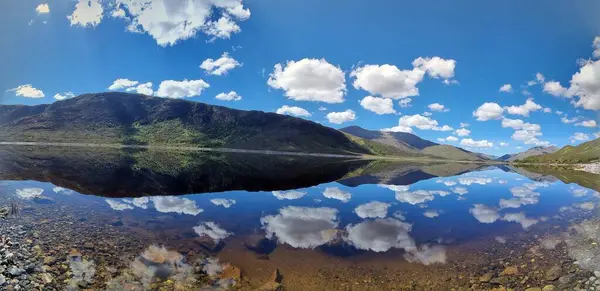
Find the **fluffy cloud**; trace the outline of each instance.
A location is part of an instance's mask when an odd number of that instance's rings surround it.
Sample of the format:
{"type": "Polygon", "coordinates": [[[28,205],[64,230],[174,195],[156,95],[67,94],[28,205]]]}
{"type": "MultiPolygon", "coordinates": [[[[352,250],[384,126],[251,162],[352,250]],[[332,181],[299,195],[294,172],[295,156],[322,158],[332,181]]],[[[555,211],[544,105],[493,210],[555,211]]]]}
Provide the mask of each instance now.
{"type": "Polygon", "coordinates": [[[581,67],[579,72],[572,76],[571,85],[567,94],[570,96],[579,96],[579,100],[575,102],[575,107],[582,107],[585,109],[600,111],[600,59],[594,62],[588,61],[581,67]]]}
{"type": "Polygon", "coordinates": [[[273,72],[268,80],[268,85],[276,89],[281,89],[285,91],[288,98],[299,101],[319,101],[329,103],[340,103],[344,101],[344,96],[346,92],[345,75],[341,69],[329,63],[324,59],[310,59],[306,58],[299,61],[290,61],[285,64],[285,68],[282,64],[276,64],[273,72]]]}
{"type": "Polygon", "coordinates": [[[552,109],[548,107],[547,107],[543,109],[543,112],[546,113],[552,113],[552,109]]]}
{"type": "Polygon", "coordinates": [[[381,131],[388,132],[402,132],[411,133],[413,132],[412,128],[404,126],[402,126],[398,125],[400,126],[396,126],[389,128],[385,128],[381,129],[381,131]]]}
{"type": "Polygon", "coordinates": [[[112,209],[117,211],[121,211],[129,209],[134,209],[134,207],[133,206],[116,200],[110,199],[105,199],[105,203],[106,201],[112,209]]]}
{"type": "Polygon", "coordinates": [[[401,108],[408,108],[412,106],[411,104],[412,100],[411,98],[403,98],[405,99],[401,99],[398,103],[401,108]]]}
{"type": "Polygon", "coordinates": [[[575,124],[575,126],[580,126],[593,128],[597,126],[597,124],[595,120],[586,120],[575,124]]]}
{"type": "Polygon", "coordinates": [[[512,85],[510,84],[506,84],[502,86],[501,86],[499,90],[499,92],[512,92],[513,90],[512,85]]]}
{"type": "Polygon", "coordinates": [[[195,201],[186,198],[182,198],[170,196],[159,196],[151,198],[157,211],[164,213],[175,213],[191,215],[197,215],[203,211],[203,209],[198,208],[195,201]]]}
{"type": "Polygon", "coordinates": [[[355,212],[359,217],[364,218],[385,218],[387,215],[388,209],[390,206],[390,204],[376,201],[374,201],[364,204],[362,204],[355,208],[355,212]]]}
{"type": "Polygon", "coordinates": [[[502,219],[509,222],[515,222],[521,224],[522,228],[526,230],[533,225],[539,222],[538,220],[526,217],[524,213],[520,212],[522,213],[506,213],[502,219]]]}
{"type": "Polygon", "coordinates": [[[388,114],[392,114],[396,113],[393,107],[393,103],[392,99],[375,97],[371,96],[367,96],[360,101],[360,105],[364,108],[370,111],[374,112],[379,115],[388,114]]]}
{"type": "Polygon", "coordinates": [[[431,218],[435,218],[440,216],[440,212],[436,210],[428,210],[423,213],[423,215],[426,217],[431,218]]]}
{"type": "Polygon", "coordinates": [[[574,143],[578,141],[586,141],[590,139],[588,135],[584,133],[578,132],[575,133],[570,137],[571,143],[574,143]]]}
{"type": "Polygon", "coordinates": [[[470,124],[469,123],[465,123],[461,122],[460,125],[461,128],[466,128],[470,126],[470,124]]]}
{"type": "Polygon", "coordinates": [[[428,108],[432,111],[442,112],[446,112],[450,110],[444,107],[446,106],[438,103],[435,103],[428,105],[428,108]]]}
{"type": "MultiPolygon", "coordinates": [[[[524,205],[532,205],[538,203],[540,194],[527,187],[520,186],[518,187],[514,187],[510,189],[511,193],[516,198],[508,199],[509,200],[503,199],[500,200],[499,204],[501,208],[518,208],[524,205]]],[[[534,189],[536,187],[531,187],[534,189]]]]}
{"type": "Polygon", "coordinates": [[[460,143],[462,146],[478,148],[490,148],[494,146],[494,144],[493,143],[486,140],[484,140],[476,141],[470,138],[466,139],[462,139],[460,143]]]}
{"type": "Polygon", "coordinates": [[[505,107],[506,111],[510,114],[516,115],[520,115],[528,117],[530,112],[534,111],[541,110],[543,107],[533,101],[534,100],[530,98],[526,100],[525,104],[518,106],[513,106],[505,107]]]}
{"type": "Polygon", "coordinates": [[[326,198],[339,200],[343,202],[348,202],[351,198],[351,193],[342,190],[336,187],[327,187],[323,193],[323,194],[326,198]]]}
{"type": "Polygon", "coordinates": [[[525,129],[523,130],[536,131],[540,131],[541,129],[540,125],[536,124],[526,123],[519,119],[515,119],[503,118],[501,124],[503,128],[512,128],[516,130],[525,129]]]}
{"type": "Polygon", "coordinates": [[[562,87],[562,86],[559,82],[555,81],[549,81],[544,84],[543,91],[548,93],[554,96],[561,97],[561,96],[565,96],[567,91],[567,88],[562,87]]]}
{"type": "Polygon", "coordinates": [[[202,222],[197,226],[192,229],[200,236],[207,236],[213,239],[215,244],[233,234],[228,232],[224,229],[220,227],[217,223],[210,221],[206,222],[202,222]]]}
{"type": "Polygon", "coordinates": [[[31,84],[24,84],[26,85],[21,85],[15,88],[14,88],[7,90],[7,92],[14,91],[16,96],[19,96],[29,98],[41,98],[45,97],[45,95],[42,90],[34,88],[31,84]]]}
{"type": "Polygon", "coordinates": [[[292,190],[288,191],[273,191],[272,194],[279,200],[293,200],[301,198],[307,194],[306,192],[299,191],[295,190],[292,190]]]}
{"type": "Polygon", "coordinates": [[[242,96],[238,95],[237,92],[233,91],[228,92],[230,93],[226,93],[222,92],[215,96],[216,99],[226,101],[238,101],[242,99],[242,96]]]}
{"type": "Polygon", "coordinates": [[[199,96],[205,89],[211,86],[203,80],[199,79],[200,80],[185,80],[181,81],[169,80],[162,81],[156,93],[157,97],[179,98],[192,97],[199,96]]]}
{"type": "Polygon", "coordinates": [[[435,195],[445,196],[451,193],[446,191],[434,190],[430,191],[424,190],[409,191],[405,190],[399,190],[401,191],[396,191],[395,196],[396,200],[403,203],[407,203],[413,205],[415,205],[434,200],[435,195]]]}
{"type": "Polygon", "coordinates": [[[357,68],[350,73],[350,76],[356,78],[352,85],[357,89],[362,89],[374,95],[380,95],[386,98],[400,99],[419,95],[419,91],[416,85],[422,81],[425,74],[423,70],[418,69],[408,70],[399,70],[396,66],[386,64],[384,65],[367,65],[357,68]]]}
{"type": "Polygon", "coordinates": [[[593,53],[593,57],[598,58],[600,58],[600,36],[596,36],[593,41],[593,45],[592,45],[594,49],[593,53]]]}
{"type": "Polygon", "coordinates": [[[461,185],[465,185],[469,186],[473,184],[485,185],[493,182],[493,179],[489,178],[481,177],[460,177],[458,180],[461,185]]]}
{"type": "Polygon", "coordinates": [[[289,115],[293,116],[302,117],[308,117],[312,114],[305,109],[300,107],[284,105],[278,109],[277,109],[276,113],[279,114],[289,115]]]}
{"type": "Polygon", "coordinates": [[[44,4],[39,4],[36,8],[36,12],[39,14],[46,14],[50,13],[50,8],[48,4],[46,3],[42,3],[44,4]]]}
{"type": "Polygon", "coordinates": [[[501,142],[498,144],[502,147],[505,147],[509,145],[509,144],[505,142],[501,142]]]}
{"type": "Polygon", "coordinates": [[[470,213],[472,214],[474,218],[478,220],[479,222],[489,224],[489,223],[493,223],[498,220],[500,216],[497,209],[481,204],[475,204],[473,208],[470,209],[470,213]]]}
{"type": "Polygon", "coordinates": [[[146,83],[140,84],[134,87],[130,87],[125,90],[128,92],[135,92],[139,94],[142,94],[150,96],[153,95],[154,92],[152,86],[153,86],[152,82],[148,82],[146,83]]]}
{"type": "Polygon", "coordinates": [[[452,187],[452,192],[460,195],[463,195],[468,193],[468,190],[464,187],[454,187],[453,189],[452,187]]]}
{"type": "Polygon", "coordinates": [[[522,141],[526,144],[529,144],[539,146],[547,146],[551,144],[546,141],[541,141],[536,137],[542,135],[541,130],[541,126],[537,124],[526,123],[519,119],[502,118],[502,127],[507,128],[512,128],[516,130],[511,137],[514,140],[522,141]]]}
{"type": "Polygon", "coordinates": [[[44,190],[40,188],[26,188],[22,189],[17,189],[16,191],[16,195],[21,199],[25,200],[29,200],[42,197],[42,192],[43,194],[44,190]]]}
{"type": "MultiPolygon", "coordinates": [[[[464,136],[468,136],[471,132],[471,131],[465,128],[460,128],[455,131],[456,135],[460,136],[460,137],[464,136]]],[[[462,124],[461,125],[462,127],[462,124]]]]}
{"type": "Polygon", "coordinates": [[[217,38],[230,38],[233,33],[242,31],[236,21],[246,21],[250,16],[250,10],[244,8],[242,0],[219,1],[211,0],[186,0],[178,1],[156,0],[120,0],[114,8],[116,10],[126,10],[129,14],[122,16],[129,22],[127,30],[138,33],[146,33],[153,37],[159,46],[168,46],[193,37],[199,32],[203,32],[207,35],[212,37],[211,41],[217,38]]]}
{"type": "Polygon", "coordinates": [[[70,21],[71,26],[94,27],[101,23],[103,16],[104,10],[99,0],[79,0],[75,6],[75,10],[67,17],[70,21]]]}
{"type": "Polygon", "coordinates": [[[413,251],[417,249],[416,244],[409,234],[412,226],[409,224],[396,219],[388,218],[381,218],[373,220],[367,220],[355,225],[350,224],[345,228],[348,234],[346,240],[353,246],[358,249],[365,250],[370,250],[376,252],[385,252],[392,248],[399,248],[408,251],[413,251]]]}
{"type": "Polygon", "coordinates": [[[412,263],[417,262],[427,265],[438,263],[442,264],[446,263],[447,258],[446,251],[445,247],[441,246],[431,246],[423,245],[418,250],[414,250],[410,252],[404,253],[404,258],[408,261],[412,263]]]}
{"type": "Polygon", "coordinates": [[[337,210],[330,208],[319,208],[299,207],[289,206],[279,210],[279,214],[261,218],[261,223],[268,239],[275,237],[282,243],[286,243],[297,248],[314,248],[330,241],[335,237],[337,224],[337,210]]]}
{"type": "Polygon", "coordinates": [[[115,90],[119,90],[135,86],[140,82],[136,81],[121,78],[114,81],[113,84],[108,87],[108,90],[115,91],[115,90]]]}
{"type": "Polygon", "coordinates": [[[64,100],[75,97],[75,96],[76,95],[71,92],[66,92],[62,94],[58,93],[53,96],[54,99],[59,101],[64,100]]]}
{"type": "Polygon", "coordinates": [[[231,199],[223,199],[219,198],[217,199],[212,199],[210,200],[213,204],[218,206],[222,206],[225,208],[229,208],[235,204],[236,202],[235,200],[231,199]]]}
{"type": "Polygon", "coordinates": [[[454,142],[458,141],[458,138],[453,136],[449,136],[445,138],[438,138],[437,140],[440,142],[454,142]]]}
{"type": "Polygon", "coordinates": [[[438,78],[449,79],[453,77],[455,73],[456,61],[451,59],[447,60],[436,56],[437,57],[427,58],[420,57],[414,60],[412,64],[416,68],[426,71],[429,76],[433,78],[438,78]]]}
{"type": "Polygon", "coordinates": [[[408,128],[415,127],[422,130],[448,131],[454,130],[450,126],[446,125],[439,127],[437,121],[421,115],[417,114],[413,115],[408,115],[402,116],[399,120],[399,126],[404,128],[408,128]]]}
{"type": "Polygon", "coordinates": [[[564,116],[561,118],[561,122],[567,124],[574,123],[578,121],[579,119],[580,118],[576,117],[570,119],[566,116],[564,116]]]}
{"type": "Polygon", "coordinates": [[[347,122],[352,121],[356,119],[356,115],[354,111],[353,111],[349,109],[348,110],[341,112],[331,112],[326,115],[326,116],[330,123],[335,124],[341,124],[347,122]]]}
{"type": "Polygon", "coordinates": [[[501,119],[504,112],[504,108],[503,108],[499,105],[496,103],[491,102],[487,102],[478,107],[477,110],[473,112],[473,116],[477,117],[478,122],[479,121],[485,121],[497,119],[501,119]]]}
{"type": "Polygon", "coordinates": [[[216,60],[209,58],[202,62],[199,68],[205,69],[206,73],[219,76],[228,74],[227,72],[242,65],[239,62],[233,58],[229,56],[227,52],[224,52],[220,58],[216,60]]]}

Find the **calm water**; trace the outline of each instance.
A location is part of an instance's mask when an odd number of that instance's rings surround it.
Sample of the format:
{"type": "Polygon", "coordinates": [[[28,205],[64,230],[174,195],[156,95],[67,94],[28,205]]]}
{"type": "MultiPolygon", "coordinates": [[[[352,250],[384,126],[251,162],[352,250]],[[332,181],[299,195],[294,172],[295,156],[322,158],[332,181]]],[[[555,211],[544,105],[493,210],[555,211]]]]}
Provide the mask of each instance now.
{"type": "Polygon", "coordinates": [[[245,290],[274,287],[273,273],[278,269],[283,279],[278,281],[285,290],[414,290],[489,289],[502,286],[520,289],[553,285],[559,289],[594,288],[594,282],[584,282],[600,270],[600,232],[598,220],[598,176],[576,172],[467,164],[429,164],[255,155],[180,153],[167,152],[42,148],[7,148],[0,149],[0,207],[15,201],[21,210],[19,217],[0,220],[2,233],[12,233],[27,247],[40,246],[38,257],[53,280],[46,285],[61,291],[64,287],[119,290],[123,286],[141,289],[187,290],[235,288],[245,290]],[[73,254],[81,256],[91,276],[78,278],[71,259],[73,254]]]}

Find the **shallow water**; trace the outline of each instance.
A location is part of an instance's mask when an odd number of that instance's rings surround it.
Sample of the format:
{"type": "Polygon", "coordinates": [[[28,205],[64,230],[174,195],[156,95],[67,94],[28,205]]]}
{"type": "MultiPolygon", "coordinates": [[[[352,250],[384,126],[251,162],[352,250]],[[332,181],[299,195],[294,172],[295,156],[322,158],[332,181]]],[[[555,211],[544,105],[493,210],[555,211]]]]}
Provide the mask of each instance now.
{"type": "Polygon", "coordinates": [[[550,285],[560,289],[595,288],[594,271],[600,272],[598,208],[597,176],[561,170],[527,169],[471,164],[428,164],[298,157],[278,157],[261,155],[215,154],[106,150],[92,152],[73,149],[11,147],[0,150],[0,208],[15,200],[21,210],[18,218],[0,219],[0,230],[21,240],[24,248],[40,247],[37,259],[44,268],[29,279],[37,282],[42,274],[49,274],[52,279],[42,285],[59,290],[70,284],[75,289],[113,289],[125,285],[143,289],[207,289],[232,288],[251,290],[264,287],[276,269],[284,278],[277,283],[286,290],[430,290],[512,288],[519,290],[550,285]],[[81,254],[83,262],[94,262],[92,278],[73,278],[74,267],[67,256],[74,251],[81,254]],[[172,263],[155,256],[176,257],[172,263]]]}

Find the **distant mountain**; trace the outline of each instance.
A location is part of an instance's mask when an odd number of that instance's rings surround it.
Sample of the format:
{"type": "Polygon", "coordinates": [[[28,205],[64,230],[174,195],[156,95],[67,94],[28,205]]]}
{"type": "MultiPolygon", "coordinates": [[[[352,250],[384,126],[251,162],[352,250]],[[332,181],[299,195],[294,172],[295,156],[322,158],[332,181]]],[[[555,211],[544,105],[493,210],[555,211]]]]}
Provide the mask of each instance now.
{"type": "Polygon", "coordinates": [[[421,138],[411,133],[397,132],[386,132],[369,130],[356,126],[351,126],[340,129],[340,131],[371,141],[390,146],[406,152],[415,153],[419,153],[431,156],[453,160],[465,160],[474,161],[485,160],[489,159],[485,155],[471,152],[460,148],[449,145],[441,145],[421,138]]]}
{"type": "Polygon", "coordinates": [[[586,163],[594,161],[600,161],[600,138],[583,143],[577,146],[572,146],[568,145],[551,153],[539,155],[531,156],[519,160],[521,161],[531,163],[586,163]]]}
{"type": "Polygon", "coordinates": [[[535,147],[533,147],[525,151],[519,153],[513,154],[507,154],[497,158],[497,160],[502,161],[509,161],[509,162],[517,160],[521,160],[531,156],[539,155],[548,153],[552,153],[558,150],[558,148],[554,146],[545,147],[539,146],[535,147]]]}
{"type": "Polygon", "coordinates": [[[189,145],[209,147],[222,147],[240,149],[271,150],[346,154],[374,154],[369,149],[354,142],[341,132],[314,122],[289,116],[258,111],[245,111],[184,100],[152,97],[138,94],[112,92],[108,93],[86,94],[74,98],[43,105],[30,106],[16,105],[0,105],[0,141],[67,142],[136,144],[159,145],[189,145]]]}

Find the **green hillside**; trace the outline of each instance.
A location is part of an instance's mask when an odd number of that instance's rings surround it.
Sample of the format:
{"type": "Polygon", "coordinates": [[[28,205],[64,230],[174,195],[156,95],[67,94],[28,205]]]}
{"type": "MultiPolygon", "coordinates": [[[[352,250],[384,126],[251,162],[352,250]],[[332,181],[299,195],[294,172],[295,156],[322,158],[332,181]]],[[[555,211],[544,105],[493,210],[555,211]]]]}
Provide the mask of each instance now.
{"type": "Polygon", "coordinates": [[[572,146],[568,145],[553,153],[533,156],[528,157],[522,160],[518,160],[515,162],[536,163],[586,163],[600,160],[600,138],[583,143],[577,146],[572,146]]]}

